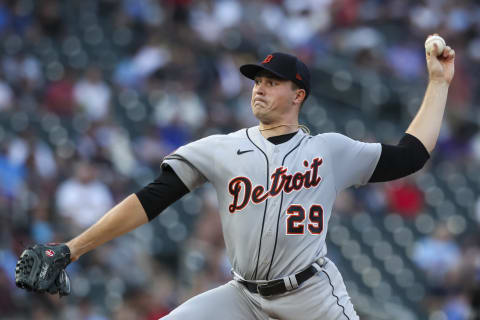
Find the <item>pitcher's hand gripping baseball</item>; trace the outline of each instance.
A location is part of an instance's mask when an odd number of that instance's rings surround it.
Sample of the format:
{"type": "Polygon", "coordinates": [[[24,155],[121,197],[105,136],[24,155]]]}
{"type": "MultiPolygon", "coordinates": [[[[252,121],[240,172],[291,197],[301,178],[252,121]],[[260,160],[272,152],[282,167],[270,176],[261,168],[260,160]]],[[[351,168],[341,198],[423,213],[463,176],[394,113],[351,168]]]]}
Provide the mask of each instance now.
{"type": "Polygon", "coordinates": [[[17,287],[40,293],[46,292],[53,294],[59,293],[60,297],[70,294],[70,280],[64,268],[70,263],[70,249],[64,244],[52,244],[46,245],[38,244],[24,250],[19,259],[16,266],[15,278],[17,287]]]}
{"type": "MultiPolygon", "coordinates": [[[[450,84],[454,74],[454,67],[455,51],[448,45],[441,51],[437,43],[433,43],[433,47],[430,52],[426,47],[426,57],[429,76],[430,81],[435,81],[444,82],[450,84]]],[[[433,37],[437,37],[440,38],[438,34],[434,34],[433,37]]],[[[431,34],[428,38],[427,38],[427,43],[432,36],[431,34]]]]}

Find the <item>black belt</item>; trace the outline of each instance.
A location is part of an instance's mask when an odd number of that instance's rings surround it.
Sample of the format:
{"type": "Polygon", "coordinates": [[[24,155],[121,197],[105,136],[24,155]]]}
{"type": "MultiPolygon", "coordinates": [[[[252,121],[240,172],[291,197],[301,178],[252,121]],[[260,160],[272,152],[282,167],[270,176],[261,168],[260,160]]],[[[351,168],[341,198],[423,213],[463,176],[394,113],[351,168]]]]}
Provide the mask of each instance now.
{"type": "MultiPolygon", "coordinates": [[[[274,280],[264,283],[259,283],[251,282],[243,280],[237,280],[242,284],[252,293],[258,293],[263,296],[269,296],[281,294],[289,291],[285,285],[284,279],[277,279],[279,280],[274,280]]],[[[318,272],[317,268],[312,265],[310,267],[294,275],[299,286],[318,272]]]]}

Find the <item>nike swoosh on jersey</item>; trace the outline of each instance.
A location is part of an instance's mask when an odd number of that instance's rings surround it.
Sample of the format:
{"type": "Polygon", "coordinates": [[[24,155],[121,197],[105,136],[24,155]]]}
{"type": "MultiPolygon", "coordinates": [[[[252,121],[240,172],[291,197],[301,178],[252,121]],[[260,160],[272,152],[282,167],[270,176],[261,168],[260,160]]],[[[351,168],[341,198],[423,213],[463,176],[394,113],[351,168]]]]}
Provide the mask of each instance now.
{"type": "Polygon", "coordinates": [[[255,150],[247,150],[241,151],[239,148],[237,151],[237,155],[240,155],[248,152],[252,152],[255,150]]]}

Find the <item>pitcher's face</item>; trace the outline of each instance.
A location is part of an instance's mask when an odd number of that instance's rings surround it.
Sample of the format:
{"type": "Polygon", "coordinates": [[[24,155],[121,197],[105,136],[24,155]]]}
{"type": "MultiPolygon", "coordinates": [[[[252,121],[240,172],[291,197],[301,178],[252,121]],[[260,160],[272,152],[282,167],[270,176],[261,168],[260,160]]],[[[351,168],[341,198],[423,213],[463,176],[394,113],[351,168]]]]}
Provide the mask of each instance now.
{"type": "Polygon", "coordinates": [[[255,77],[254,84],[252,91],[251,103],[252,111],[256,118],[266,124],[274,122],[279,119],[281,119],[284,114],[292,112],[293,104],[296,95],[296,91],[293,87],[291,81],[277,78],[272,75],[261,73],[255,77]]]}

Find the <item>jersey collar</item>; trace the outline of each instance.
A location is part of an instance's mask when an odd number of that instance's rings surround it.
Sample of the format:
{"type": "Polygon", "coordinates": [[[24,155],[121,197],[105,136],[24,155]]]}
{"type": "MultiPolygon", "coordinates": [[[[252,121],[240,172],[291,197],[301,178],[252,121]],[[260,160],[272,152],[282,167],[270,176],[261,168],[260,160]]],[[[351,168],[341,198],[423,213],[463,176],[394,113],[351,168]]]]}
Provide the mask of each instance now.
{"type": "Polygon", "coordinates": [[[246,131],[250,139],[255,144],[263,150],[267,151],[268,150],[275,147],[282,149],[285,148],[289,148],[291,145],[296,144],[307,135],[303,130],[299,129],[296,135],[289,140],[282,144],[276,145],[271,142],[262,135],[258,125],[253,127],[247,128],[246,131]]]}

